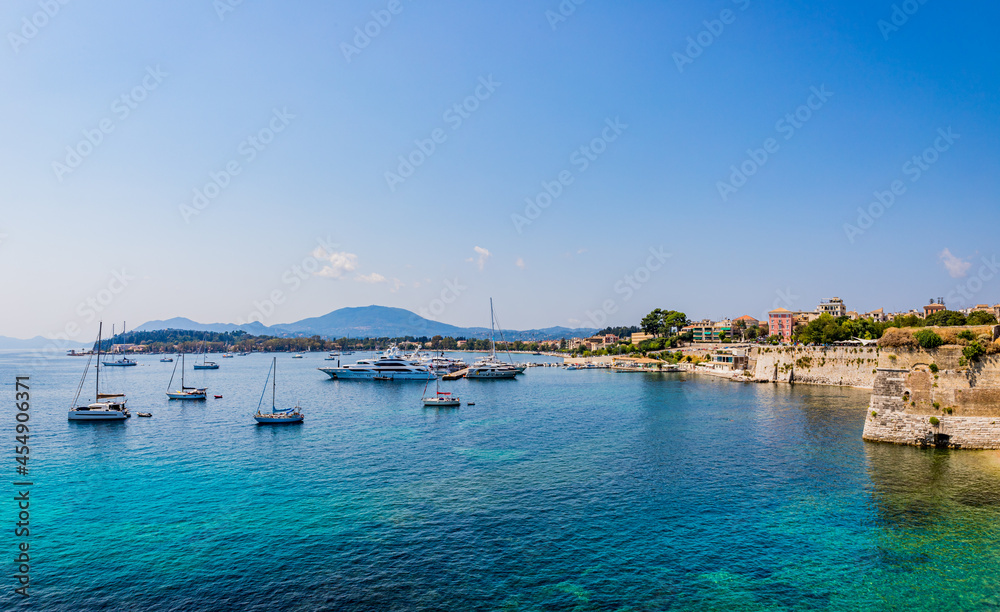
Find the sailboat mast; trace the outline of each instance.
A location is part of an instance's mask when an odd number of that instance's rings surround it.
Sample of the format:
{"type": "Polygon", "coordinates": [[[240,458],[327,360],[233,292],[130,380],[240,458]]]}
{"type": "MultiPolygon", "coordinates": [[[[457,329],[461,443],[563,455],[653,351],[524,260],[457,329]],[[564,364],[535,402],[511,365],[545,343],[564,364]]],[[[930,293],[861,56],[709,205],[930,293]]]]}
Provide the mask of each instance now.
{"type": "Polygon", "coordinates": [[[183,391],[185,387],[184,382],[184,353],[181,353],[182,363],[182,391],[183,391]]]}
{"type": "Polygon", "coordinates": [[[492,298],[490,298],[491,316],[491,356],[495,356],[495,350],[494,327],[494,312],[492,298]]]}
{"type": "Polygon", "coordinates": [[[97,362],[96,366],[95,387],[95,402],[99,401],[99,375],[101,360],[100,356],[101,346],[101,341],[102,321],[99,324],[99,331],[97,349],[97,362]]]}
{"type": "Polygon", "coordinates": [[[275,407],[275,398],[276,376],[276,356],[273,360],[273,366],[272,391],[272,413],[275,407]]]}

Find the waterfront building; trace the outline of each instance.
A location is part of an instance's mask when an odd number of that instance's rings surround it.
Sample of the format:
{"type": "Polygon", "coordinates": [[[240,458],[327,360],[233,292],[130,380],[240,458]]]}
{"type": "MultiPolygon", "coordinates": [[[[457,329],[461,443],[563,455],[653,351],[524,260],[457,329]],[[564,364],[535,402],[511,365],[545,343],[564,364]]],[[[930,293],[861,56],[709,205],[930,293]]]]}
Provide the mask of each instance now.
{"type": "Polygon", "coordinates": [[[926,318],[938,312],[946,311],[946,307],[941,301],[935,302],[932,301],[931,303],[923,307],[924,311],[923,318],[926,318]]]}
{"type": "Polygon", "coordinates": [[[651,340],[655,338],[655,335],[642,332],[639,332],[631,334],[630,339],[630,343],[637,346],[642,342],[647,340],[651,340]]]}
{"type": "Polygon", "coordinates": [[[895,315],[887,315],[884,310],[884,307],[864,314],[863,318],[870,319],[876,322],[886,322],[890,320],[895,315]]]}
{"type": "Polygon", "coordinates": [[[838,297],[834,297],[829,300],[820,304],[817,310],[818,314],[829,314],[835,318],[847,315],[846,307],[842,299],[838,297]]]}
{"type": "Polygon", "coordinates": [[[715,351],[712,355],[712,367],[717,370],[728,371],[734,370],[741,371],[749,368],[749,358],[746,350],[740,349],[723,349],[715,351]]]}
{"type": "Polygon", "coordinates": [[[771,335],[777,335],[785,342],[790,342],[794,331],[796,314],[784,308],[779,308],[769,312],[769,331],[771,335]]]}

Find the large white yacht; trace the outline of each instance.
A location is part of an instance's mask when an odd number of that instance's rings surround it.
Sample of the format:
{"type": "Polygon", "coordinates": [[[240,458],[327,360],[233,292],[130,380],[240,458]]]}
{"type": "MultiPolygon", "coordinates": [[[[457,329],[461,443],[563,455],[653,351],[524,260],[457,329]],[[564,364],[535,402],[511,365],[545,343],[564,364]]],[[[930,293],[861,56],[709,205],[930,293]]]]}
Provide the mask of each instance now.
{"type": "Polygon", "coordinates": [[[322,368],[317,368],[334,379],[400,380],[430,380],[435,379],[436,375],[428,365],[417,363],[405,358],[394,344],[377,359],[363,359],[354,364],[345,365],[340,367],[322,368]]]}

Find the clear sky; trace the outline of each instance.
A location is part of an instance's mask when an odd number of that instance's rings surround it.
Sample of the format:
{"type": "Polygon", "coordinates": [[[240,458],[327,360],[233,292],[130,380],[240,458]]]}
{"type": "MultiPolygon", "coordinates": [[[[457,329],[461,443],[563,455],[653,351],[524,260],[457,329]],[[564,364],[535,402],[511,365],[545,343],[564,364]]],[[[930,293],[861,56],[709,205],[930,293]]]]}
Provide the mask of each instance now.
{"type": "Polygon", "coordinates": [[[203,322],[290,322],[347,306],[396,305],[457,326],[487,325],[490,295],[504,327],[629,325],[655,307],[681,309],[693,318],[761,315],[775,306],[811,310],[823,298],[842,296],[850,309],[909,309],[941,295],[954,307],[1000,300],[1000,269],[996,237],[1000,167],[1000,57],[995,31],[1000,11],[995,3],[752,0],[599,2],[595,0],[317,2],[177,0],[165,2],[10,0],[0,18],[3,145],[0,149],[0,272],[4,281],[0,335],[23,337],[61,333],[89,342],[100,318],[134,324],[182,315],[203,322]]]}

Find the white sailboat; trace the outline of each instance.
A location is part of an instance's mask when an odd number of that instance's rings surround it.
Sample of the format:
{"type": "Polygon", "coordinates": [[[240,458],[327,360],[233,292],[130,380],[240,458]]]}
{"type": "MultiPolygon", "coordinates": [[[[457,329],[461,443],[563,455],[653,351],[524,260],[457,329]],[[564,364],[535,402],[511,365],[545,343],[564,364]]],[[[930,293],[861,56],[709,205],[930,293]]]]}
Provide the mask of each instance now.
{"type": "Polygon", "coordinates": [[[85,406],[76,406],[90,365],[89,359],[73,402],[74,407],[70,408],[68,415],[68,420],[77,421],[121,421],[131,417],[126,407],[126,398],[124,393],[101,394],[99,388],[101,331],[102,325],[100,323],[97,344],[97,362],[95,366],[95,402],[85,406]]]}
{"type": "MultiPolygon", "coordinates": [[[[137,362],[128,358],[128,357],[123,354],[122,358],[117,360],[107,361],[103,362],[103,365],[109,367],[123,367],[136,366],[137,362]]],[[[125,324],[123,321],[123,338],[125,331],[125,324]]],[[[112,339],[115,336],[114,331],[114,325],[112,339]]]]}
{"type": "MultiPolygon", "coordinates": [[[[435,393],[432,397],[424,395],[421,400],[424,407],[458,407],[462,404],[460,397],[456,396],[449,392],[441,392],[439,388],[439,383],[440,379],[435,378],[436,386],[435,393]]],[[[425,394],[427,386],[425,384],[425,394]]]]}
{"type": "Polygon", "coordinates": [[[520,372],[510,363],[504,362],[497,358],[495,346],[494,331],[495,316],[494,314],[492,298],[490,299],[491,313],[491,346],[490,355],[475,362],[469,369],[465,378],[474,379],[512,379],[520,372]]]}
{"type": "Polygon", "coordinates": [[[219,369],[219,366],[217,362],[207,360],[207,346],[205,342],[203,342],[203,363],[199,364],[195,363],[193,367],[194,370],[210,370],[219,369]]]}
{"type": "Polygon", "coordinates": [[[168,386],[167,395],[169,399],[188,400],[205,400],[207,396],[207,388],[186,387],[184,383],[184,354],[180,353],[181,375],[181,389],[172,391],[170,390],[177,367],[177,363],[175,361],[174,369],[168,386]]]}
{"type": "Polygon", "coordinates": [[[280,410],[276,408],[275,396],[276,382],[276,358],[273,358],[272,365],[268,375],[271,380],[272,386],[272,409],[270,413],[262,413],[260,408],[267,385],[267,379],[254,418],[258,424],[291,424],[303,422],[304,417],[298,404],[293,408],[280,410]]]}

